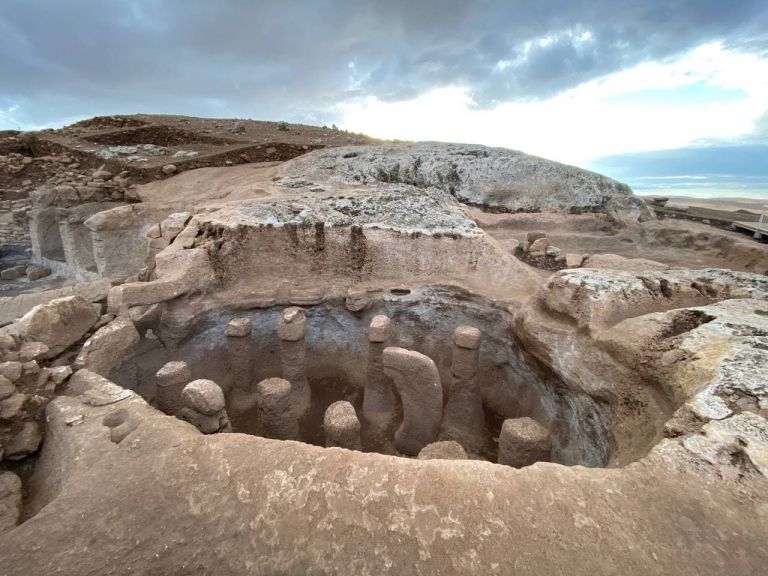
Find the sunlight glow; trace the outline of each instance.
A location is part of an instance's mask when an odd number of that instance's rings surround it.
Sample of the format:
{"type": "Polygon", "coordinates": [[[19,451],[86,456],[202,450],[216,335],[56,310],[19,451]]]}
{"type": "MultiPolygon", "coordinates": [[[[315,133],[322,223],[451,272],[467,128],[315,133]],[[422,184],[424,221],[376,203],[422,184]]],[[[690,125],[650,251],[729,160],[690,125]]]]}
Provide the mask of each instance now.
{"type": "MultiPolygon", "coordinates": [[[[512,148],[564,162],[578,164],[605,155],[684,147],[710,139],[735,138],[752,132],[757,119],[768,110],[768,59],[726,49],[721,43],[708,43],[674,60],[663,62],[647,62],[585,83],[547,99],[503,102],[489,109],[477,108],[467,87],[449,86],[438,88],[407,101],[384,102],[374,97],[355,98],[339,104],[342,128],[390,139],[460,141],[512,148]],[[701,91],[701,98],[674,98],[675,92],[683,89],[701,91]],[[658,98],[659,90],[669,98],[658,98]]],[[[502,61],[497,64],[495,73],[504,72],[512,64],[502,61]]]]}

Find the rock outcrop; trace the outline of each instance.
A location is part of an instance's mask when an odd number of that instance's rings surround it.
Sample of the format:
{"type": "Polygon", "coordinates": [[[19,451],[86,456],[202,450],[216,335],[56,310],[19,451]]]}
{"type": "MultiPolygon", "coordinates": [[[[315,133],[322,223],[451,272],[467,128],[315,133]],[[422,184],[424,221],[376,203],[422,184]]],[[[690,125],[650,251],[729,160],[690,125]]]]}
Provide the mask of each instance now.
{"type": "Polygon", "coordinates": [[[81,339],[85,334],[98,320],[99,316],[91,303],[81,296],[69,296],[55,299],[46,304],[38,305],[28,312],[19,322],[17,329],[22,338],[43,343],[48,347],[48,356],[53,357],[81,339]]]}
{"type": "Polygon", "coordinates": [[[467,453],[459,443],[454,441],[439,441],[428,445],[421,449],[417,457],[420,460],[464,460],[468,459],[467,453]]]}
{"type": "Polygon", "coordinates": [[[291,177],[319,184],[329,177],[348,183],[403,185],[420,189],[437,189],[447,192],[463,202],[507,212],[602,212],[619,221],[634,221],[654,218],[653,212],[625,185],[598,174],[506,149],[467,145],[422,142],[411,144],[398,144],[370,147],[339,148],[314,152],[294,161],[290,171],[291,177]]]}

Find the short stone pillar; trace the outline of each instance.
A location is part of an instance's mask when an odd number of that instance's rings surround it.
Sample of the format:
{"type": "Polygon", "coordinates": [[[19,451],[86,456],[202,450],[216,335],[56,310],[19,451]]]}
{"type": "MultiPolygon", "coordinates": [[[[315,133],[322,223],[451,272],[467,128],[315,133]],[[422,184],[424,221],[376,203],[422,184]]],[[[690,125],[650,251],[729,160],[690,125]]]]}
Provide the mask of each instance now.
{"type": "Polygon", "coordinates": [[[232,376],[232,389],[239,391],[246,391],[250,388],[253,368],[252,341],[251,342],[252,324],[250,318],[240,317],[231,320],[226,327],[225,332],[230,368],[232,376]]]}
{"type": "Polygon", "coordinates": [[[257,383],[257,403],[259,418],[259,430],[261,435],[268,438],[287,440],[299,440],[298,415],[291,405],[292,399],[292,385],[288,380],[279,378],[270,378],[257,383]]]}
{"type": "Polygon", "coordinates": [[[182,392],[182,400],[184,405],[180,413],[180,418],[195,426],[202,434],[211,434],[219,432],[231,432],[232,428],[226,412],[224,395],[222,390],[213,380],[199,379],[191,382],[185,386],[182,392]]]}
{"type": "Polygon", "coordinates": [[[473,453],[482,450],[486,435],[485,415],[482,404],[482,399],[476,377],[478,369],[481,332],[476,328],[469,326],[460,326],[455,329],[453,337],[451,373],[451,382],[441,428],[441,438],[456,440],[473,453]]]}
{"type": "Polygon", "coordinates": [[[420,460],[442,459],[449,460],[464,460],[468,459],[468,455],[462,446],[458,442],[452,441],[441,441],[429,444],[420,451],[417,457],[420,460]]]}
{"type": "Polygon", "coordinates": [[[304,311],[297,307],[290,307],[283,310],[279,318],[277,330],[280,341],[280,354],[283,376],[291,385],[291,405],[299,419],[310,407],[311,393],[306,374],[306,349],[305,345],[306,325],[306,317],[304,311]]]}
{"type": "Polygon", "coordinates": [[[426,356],[417,352],[395,347],[389,347],[384,350],[382,359],[385,373],[391,377],[400,396],[403,408],[403,421],[395,434],[395,446],[400,453],[411,456],[416,456],[422,448],[436,439],[440,426],[443,404],[443,393],[439,374],[433,361],[426,356]]]}
{"type": "Polygon", "coordinates": [[[548,430],[531,418],[524,417],[522,418],[508,419],[503,422],[499,439],[499,445],[497,463],[519,468],[541,461],[550,461],[551,441],[548,430]]]}
{"type": "Polygon", "coordinates": [[[339,447],[348,449],[361,451],[361,441],[360,434],[361,426],[354,409],[353,405],[347,401],[338,401],[331,404],[327,409],[324,415],[325,442],[326,447],[339,447]]]}
{"type": "Polygon", "coordinates": [[[156,374],[157,381],[156,396],[156,404],[159,409],[167,414],[178,416],[183,406],[182,399],[182,392],[184,388],[192,379],[191,370],[185,362],[181,361],[173,361],[165,364],[156,374]]]}
{"type": "Polygon", "coordinates": [[[378,315],[373,317],[369,325],[368,336],[369,343],[367,365],[367,379],[365,385],[363,404],[363,414],[368,421],[379,427],[385,427],[393,417],[397,404],[397,400],[391,378],[385,374],[382,359],[384,349],[390,345],[393,332],[391,319],[384,315],[378,315]]]}

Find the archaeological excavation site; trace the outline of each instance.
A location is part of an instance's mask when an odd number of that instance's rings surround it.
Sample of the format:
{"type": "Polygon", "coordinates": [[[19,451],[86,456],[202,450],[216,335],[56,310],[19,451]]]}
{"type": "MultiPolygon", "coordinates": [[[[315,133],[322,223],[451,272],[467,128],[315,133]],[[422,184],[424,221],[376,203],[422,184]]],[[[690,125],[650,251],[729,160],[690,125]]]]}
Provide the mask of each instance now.
{"type": "Polygon", "coordinates": [[[139,115],[99,117],[56,130],[0,133],[0,575],[540,574],[751,575],[766,573],[768,549],[768,244],[713,222],[674,219],[617,180],[508,149],[463,144],[384,142],[344,131],[283,123],[139,115]]]}

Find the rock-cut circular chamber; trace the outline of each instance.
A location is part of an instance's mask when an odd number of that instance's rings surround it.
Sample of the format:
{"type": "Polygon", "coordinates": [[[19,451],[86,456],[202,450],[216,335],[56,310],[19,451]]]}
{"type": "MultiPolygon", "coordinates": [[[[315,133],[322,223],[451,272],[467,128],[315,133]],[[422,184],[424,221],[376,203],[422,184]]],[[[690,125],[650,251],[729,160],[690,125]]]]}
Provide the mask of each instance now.
{"type": "MultiPolygon", "coordinates": [[[[396,403],[391,414],[382,420],[364,411],[365,384],[371,379],[372,358],[386,346],[415,352],[433,361],[442,389],[443,418],[432,442],[459,441],[470,457],[498,462],[500,445],[509,445],[511,438],[502,438],[505,420],[526,418],[538,425],[538,445],[517,450],[531,459],[520,466],[543,460],[564,464],[601,467],[627,463],[618,459],[615,429],[620,422],[611,404],[561,379],[552,369],[529,353],[514,335],[511,313],[485,300],[446,288],[415,288],[406,293],[386,292],[362,311],[349,312],[343,300],[301,307],[306,318],[304,341],[281,342],[277,329],[284,307],[232,311],[224,309],[190,313],[183,301],[168,303],[163,317],[185,320],[158,326],[158,336],[166,342],[166,347],[144,339],[130,359],[110,375],[110,379],[155,403],[157,393],[157,373],[167,362],[187,362],[193,379],[213,380],[222,388],[226,399],[226,410],[234,432],[263,435],[264,427],[259,421],[258,383],[271,378],[287,378],[284,356],[304,344],[304,373],[310,389],[308,407],[295,393],[292,398],[303,406],[292,411],[298,420],[299,441],[326,447],[325,413],[332,404],[345,400],[353,406],[359,421],[362,450],[400,456],[417,456],[421,444],[410,444],[410,454],[398,449],[398,432],[405,418],[420,421],[426,401],[420,392],[404,406],[404,396],[391,379],[396,403]],[[383,314],[391,319],[391,336],[385,343],[368,340],[372,319],[383,314]],[[466,392],[467,385],[475,387],[479,395],[477,410],[463,410],[463,399],[449,408],[453,395],[466,392]],[[476,328],[481,336],[477,351],[456,344],[477,340],[474,331],[455,331],[460,326],[476,328]],[[245,329],[234,331],[232,324],[247,326],[250,320],[250,337],[245,329]],[[466,363],[475,361],[476,372],[466,369],[466,363]],[[174,344],[168,347],[166,336],[172,333],[174,344]]],[[[642,447],[636,458],[649,450],[659,436],[655,423],[636,431],[634,442],[642,447]]],[[[293,377],[297,377],[297,365],[287,366],[293,377]]],[[[646,420],[660,422],[658,414],[646,420]]]]}

